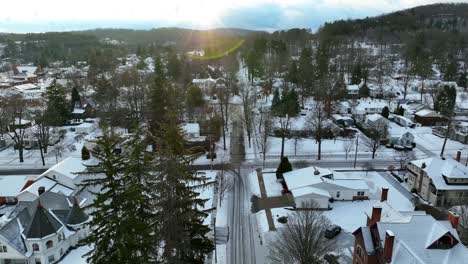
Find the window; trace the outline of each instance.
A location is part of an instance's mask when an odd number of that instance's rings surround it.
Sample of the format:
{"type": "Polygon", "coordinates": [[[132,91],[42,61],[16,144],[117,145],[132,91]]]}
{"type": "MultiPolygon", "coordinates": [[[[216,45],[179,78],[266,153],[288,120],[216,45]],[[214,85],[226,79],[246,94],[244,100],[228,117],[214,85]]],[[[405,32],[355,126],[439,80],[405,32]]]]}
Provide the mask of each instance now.
{"type": "Polygon", "coordinates": [[[6,198],[6,202],[7,204],[16,203],[16,198],[14,197],[6,197],[5,200],[6,198]]]}
{"type": "Polygon", "coordinates": [[[53,242],[50,240],[46,242],[46,246],[48,249],[53,247],[53,242]]]}
{"type": "Polygon", "coordinates": [[[340,191],[337,191],[336,193],[336,197],[339,198],[340,196],[340,191]]]}
{"type": "Polygon", "coordinates": [[[55,261],[55,259],[54,255],[50,255],[48,258],[48,262],[51,263],[55,261]]]}
{"type": "Polygon", "coordinates": [[[62,241],[62,235],[60,233],[58,236],[58,241],[62,241]]]}
{"type": "Polygon", "coordinates": [[[357,194],[357,196],[364,196],[364,191],[358,191],[357,194]]]}
{"type": "Polygon", "coordinates": [[[33,243],[35,244],[32,244],[33,251],[37,251],[35,252],[39,251],[39,245],[37,243],[33,243]]]}
{"type": "Polygon", "coordinates": [[[39,258],[35,259],[35,264],[41,264],[41,260],[42,259],[39,258]]]}
{"type": "Polygon", "coordinates": [[[362,258],[362,248],[359,246],[357,246],[356,252],[359,257],[362,258]]]}
{"type": "Polygon", "coordinates": [[[7,251],[7,247],[5,246],[0,245],[0,252],[2,253],[6,253],[7,251]]]}

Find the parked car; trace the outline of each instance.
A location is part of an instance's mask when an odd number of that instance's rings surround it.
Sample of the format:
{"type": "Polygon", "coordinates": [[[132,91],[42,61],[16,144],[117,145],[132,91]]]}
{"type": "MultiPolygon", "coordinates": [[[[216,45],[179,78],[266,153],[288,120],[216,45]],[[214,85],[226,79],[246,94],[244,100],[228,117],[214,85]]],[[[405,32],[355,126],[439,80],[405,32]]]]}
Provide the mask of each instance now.
{"type": "Polygon", "coordinates": [[[402,183],[403,181],[403,179],[399,176],[401,175],[399,175],[394,172],[389,173],[399,182],[402,183]]]}
{"type": "Polygon", "coordinates": [[[325,233],[325,237],[330,239],[336,237],[339,233],[340,235],[341,230],[342,230],[340,226],[336,225],[333,225],[326,229],[325,233]]]}

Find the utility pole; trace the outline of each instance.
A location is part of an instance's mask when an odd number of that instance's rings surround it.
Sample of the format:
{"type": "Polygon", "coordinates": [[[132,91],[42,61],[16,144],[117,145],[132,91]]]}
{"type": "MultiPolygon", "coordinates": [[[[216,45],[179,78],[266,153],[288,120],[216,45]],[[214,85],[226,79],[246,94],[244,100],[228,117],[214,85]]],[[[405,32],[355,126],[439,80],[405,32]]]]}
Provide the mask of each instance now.
{"type": "Polygon", "coordinates": [[[354,168],[356,168],[357,159],[358,151],[358,144],[359,134],[358,132],[356,139],[356,144],[355,155],[354,164],[354,168]]]}

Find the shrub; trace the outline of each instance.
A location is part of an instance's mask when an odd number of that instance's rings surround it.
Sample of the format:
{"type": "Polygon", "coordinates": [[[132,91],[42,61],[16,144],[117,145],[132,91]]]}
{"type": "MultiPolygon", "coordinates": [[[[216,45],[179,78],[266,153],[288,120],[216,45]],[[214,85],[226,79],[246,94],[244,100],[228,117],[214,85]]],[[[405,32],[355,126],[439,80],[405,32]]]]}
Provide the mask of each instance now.
{"type": "Polygon", "coordinates": [[[277,169],[276,174],[277,179],[283,179],[283,173],[287,172],[292,171],[292,166],[289,161],[287,157],[283,157],[277,169]]]}
{"type": "Polygon", "coordinates": [[[89,160],[90,158],[90,153],[88,149],[84,146],[83,147],[81,151],[81,154],[82,160],[89,160]]]}
{"type": "Polygon", "coordinates": [[[287,222],[288,221],[286,216],[282,216],[278,218],[277,221],[282,224],[286,224],[287,222]]]}

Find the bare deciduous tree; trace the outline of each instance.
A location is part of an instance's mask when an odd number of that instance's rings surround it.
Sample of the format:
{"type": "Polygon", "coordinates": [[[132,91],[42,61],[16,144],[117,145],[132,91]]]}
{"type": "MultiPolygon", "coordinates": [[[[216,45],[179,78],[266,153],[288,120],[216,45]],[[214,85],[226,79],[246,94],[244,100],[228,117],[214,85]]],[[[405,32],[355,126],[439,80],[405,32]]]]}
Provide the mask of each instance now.
{"type": "Polygon", "coordinates": [[[247,85],[245,85],[241,87],[240,92],[242,101],[243,111],[243,120],[247,134],[248,138],[249,145],[249,149],[251,147],[251,143],[253,120],[252,121],[253,116],[252,109],[253,111],[255,101],[256,99],[252,93],[251,92],[251,87],[247,85]]]}
{"type": "Polygon", "coordinates": [[[50,144],[51,134],[51,124],[50,120],[47,115],[45,115],[43,111],[39,111],[35,113],[35,117],[34,118],[35,124],[33,132],[34,136],[36,139],[40,150],[41,158],[43,166],[45,166],[45,161],[44,154],[47,153],[49,142],[50,144]]]}
{"type": "Polygon", "coordinates": [[[56,163],[58,163],[58,158],[63,156],[62,155],[62,154],[65,149],[65,147],[62,142],[60,142],[54,146],[52,150],[52,152],[55,156],[56,160],[56,163]]]}
{"type": "Polygon", "coordinates": [[[279,119],[280,129],[278,134],[280,135],[281,139],[281,157],[279,158],[283,159],[284,155],[284,149],[285,141],[286,137],[289,137],[290,133],[289,128],[290,130],[291,121],[291,117],[287,114],[284,116],[280,116],[279,119]]]}
{"type": "Polygon", "coordinates": [[[222,170],[223,171],[219,172],[217,179],[218,183],[218,190],[219,204],[220,202],[219,207],[221,207],[222,202],[224,199],[226,192],[230,190],[232,188],[233,182],[233,177],[229,174],[222,170]]]}
{"type": "MultiPolygon", "coordinates": [[[[288,217],[288,221],[284,227],[278,231],[278,239],[273,242],[269,245],[270,252],[269,257],[272,263],[282,264],[286,263],[313,264],[323,263],[323,256],[335,249],[335,242],[324,237],[324,232],[331,224],[329,220],[323,215],[321,211],[309,210],[304,210],[300,211],[296,211],[288,217]]],[[[314,208],[314,202],[312,201],[302,205],[306,208],[314,208]]]]}
{"type": "Polygon", "coordinates": [[[6,124],[8,129],[8,135],[14,143],[15,147],[18,149],[19,159],[20,162],[24,162],[24,158],[23,154],[25,145],[25,138],[26,132],[28,127],[24,118],[25,114],[25,103],[20,95],[13,95],[6,99],[6,105],[4,111],[6,124]]]}
{"type": "Polygon", "coordinates": [[[382,123],[377,125],[377,127],[369,129],[368,133],[364,139],[364,144],[372,153],[372,159],[376,158],[375,157],[376,152],[379,147],[381,143],[381,141],[386,139],[388,134],[388,126],[382,123]]]}
{"type": "Polygon", "coordinates": [[[272,118],[269,112],[260,112],[260,117],[258,129],[258,137],[256,137],[258,142],[257,145],[259,146],[263,156],[263,166],[265,165],[266,155],[269,145],[268,139],[273,128],[273,125],[272,118]]]}
{"type": "Polygon", "coordinates": [[[355,143],[355,141],[353,140],[345,140],[343,144],[343,148],[345,152],[345,158],[347,161],[349,153],[353,150],[355,143]]]}
{"type": "Polygon", "coordinates": [[[318,145],[317,156],[318,154],[317,159],[320,160],[321,158],[321,144],[325,136],[326,131],[325,127],[327,119],[326,114],[323,103],[321,101],[317,101],[314,105],[312,112],[307,121],[307,126],[311,129],[312,133],[312,134],[318,145]]]}
{"type": "Polygon", "coordinates": [[[406,166],[409,161],[415,159],[415,155],[414,152],[410,151],[400,151],[397,156],[394,157],[395,160],[399,162],[400,166],[400,169],[406,169],[406,166]]]}

